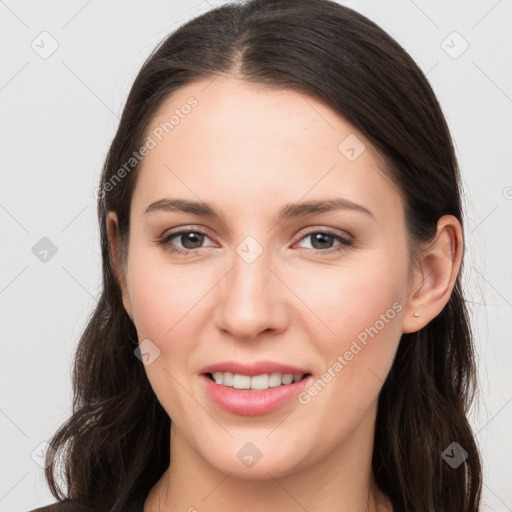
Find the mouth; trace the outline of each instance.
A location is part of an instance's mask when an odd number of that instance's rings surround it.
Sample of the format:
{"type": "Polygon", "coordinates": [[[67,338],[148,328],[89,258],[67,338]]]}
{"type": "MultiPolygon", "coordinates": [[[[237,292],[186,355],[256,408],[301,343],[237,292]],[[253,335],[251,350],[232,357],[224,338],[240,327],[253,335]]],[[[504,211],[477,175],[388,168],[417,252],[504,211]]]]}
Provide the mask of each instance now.
{"type": "Polygon", "coordinates": [[[295,374],[265,373],[252,376],[241,374],[236,374],[229,372],[207,372],[202,374],[217,384],[222,386],[240,390],[257,391],[264,391],[273,388],[288,386],[304,380],[312,375],[309,373],[295,374]]]}
{"type": "MultiPolygon", "coordinates": [[[[309,385],[313,382],[314,378],[311,373],[297,374],[280,374],[276,373],[255,375],[251,376],[226,372],[207,372],[200,375],[206,393],[213,402],[225,411],[236,415],[253,416],[267,414],[277,410],[285,405],[290,403],[309,385]]],[[[295,399],[295,408],[299,405],[299,401],[295,399]]]]}

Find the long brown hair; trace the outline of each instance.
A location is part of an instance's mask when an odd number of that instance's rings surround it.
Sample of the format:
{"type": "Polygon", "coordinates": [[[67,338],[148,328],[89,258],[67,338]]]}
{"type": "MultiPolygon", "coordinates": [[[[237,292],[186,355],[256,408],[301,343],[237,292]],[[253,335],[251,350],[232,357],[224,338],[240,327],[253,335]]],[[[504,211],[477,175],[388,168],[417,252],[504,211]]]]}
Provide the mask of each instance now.
{"type": "MultiPolygon", "coordinates": [[[[132,87],[103,169],[98,197],[98,217],[101,237],[103,288],[97,304],[80,339],[75,359],[73,414],[50,441],[58,456],[45,473],[53,495],[99,509],[117,512],[134,496],[147,494],[170,463],[170,420],[151,389],[142,364],[134,355],[138,334],[123,306],[120,289],[112,268],[106,225],[107,212],[116,212],[119,221],[120,257],[126,258],[131,204],[139,163],[124,173],[118,172],[144,143],[149,124],[160,106],[171,94],[192,81],[232,73],[244,80],[305,93],[320,99],[364,134],[377,147],[405,200],[408,235],[415,245],[433,239],[438,219],[445,214],[454,215],[462,225],[460,177],[451,137],[445,119],[426,77],[403,48],[383,30],[363,15],[329,0],[254,0],[217,7],[179,27],[154,50],[142,67],[132,87]],[[58,473],[64,477],[65,490],[58,482],[58,473]],[[123,175],[113,186],[112,177],[123,175]]],[[[392,367],[379,395],[372,466],[377,486],[390,498],[395,511],[477,512],[481,496],[482,464],[467,416],[476,389],[473,342],[459,274],[450,299],[441,313],[418,332],[403,334],[392,367]],[[467,459],[455,468],[445,462],[441,453],[455,441],[467,452],[467,459]]]]}

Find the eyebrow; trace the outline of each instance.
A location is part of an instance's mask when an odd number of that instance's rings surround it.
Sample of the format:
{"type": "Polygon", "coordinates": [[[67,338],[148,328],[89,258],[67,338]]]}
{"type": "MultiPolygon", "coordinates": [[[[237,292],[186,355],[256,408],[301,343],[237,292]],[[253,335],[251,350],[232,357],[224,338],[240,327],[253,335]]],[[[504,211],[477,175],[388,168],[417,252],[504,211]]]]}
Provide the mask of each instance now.
{"type": "MultiPolygon", "coordinates": [[[[363,206],[343,198],[330,198],[326,199],[293,203],[289,203],[282,207],[278,214],[278,221],[291,218],[300,217],[336,210],[349,210],[361,212],[376,220],[372,212],[363,206]]],[[[149,205],[143,215],[158,211],[184,212],[218,219],[225,223],[227,219],[218,211],[211,204],[206,202],[181,199],[169,199],[165,198],[157,201],[149,205]]]]}

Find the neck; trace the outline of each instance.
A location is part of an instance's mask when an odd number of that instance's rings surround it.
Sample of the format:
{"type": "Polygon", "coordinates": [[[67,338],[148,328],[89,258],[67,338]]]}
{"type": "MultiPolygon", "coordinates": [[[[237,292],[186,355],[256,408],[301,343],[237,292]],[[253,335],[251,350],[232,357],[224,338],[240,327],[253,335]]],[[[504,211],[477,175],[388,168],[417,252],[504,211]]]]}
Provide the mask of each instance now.
{"type": "MultiPolygon", "coordinates": [[[[145,503],[144,512],[181,511],[193,512],[206,509],[210,512],[223,512],[239,510],[241,505],[252,512],[266,512],[273,509],[285,512],[295,512],[300,509],[318,512],[391,512],[391,508],[385,497],[377,490],[373,480],[371,465],[374,429],[361,424],[343,444],[318,459],[316,464],[288,475],[276,478],[269,473],[269,479],[242,479],[218,470],[197,454],[173,423],[171,427],[171,465],[151,491],[145,503]]],[[[375,425],[375,411],[373,407],[361,422],[375,425]]]]}

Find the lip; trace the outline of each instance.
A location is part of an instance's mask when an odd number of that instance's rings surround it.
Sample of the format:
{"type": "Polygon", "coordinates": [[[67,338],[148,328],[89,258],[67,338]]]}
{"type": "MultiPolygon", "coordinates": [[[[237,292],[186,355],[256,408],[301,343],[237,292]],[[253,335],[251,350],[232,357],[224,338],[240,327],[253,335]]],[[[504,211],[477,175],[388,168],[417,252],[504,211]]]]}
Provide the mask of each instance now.
{"type": "MultiPolygon", "coordinates": [[[[218,384],[207,375],[201,374],[200,378],[207,393],[214,402],[219,406],[230,413],[247,416],[253,416],[265,414],[272,412],[283,406],[292,400],[312,382],[314,378],[311,374],[299,381],[288,385],[283,385],[265,390],[242,390],[229,387],[218,384]]],[[[296,373],[307,373],[300,371],[296,373]]]]}
{"type": "Polygon", "coordinates": [[[296,374],[301,374],[312,373],[310,370],[294,366],[271,361],[258,361],[250,363],[244,363],[233,361],[225,361],[206,366],[199,372],[202,374],[220,372],[228,372],[250,376],[253,376],[267,373],[296,374]]]}

